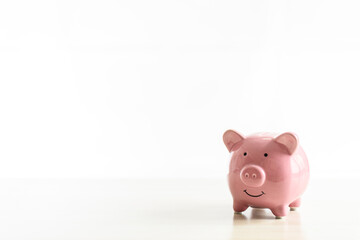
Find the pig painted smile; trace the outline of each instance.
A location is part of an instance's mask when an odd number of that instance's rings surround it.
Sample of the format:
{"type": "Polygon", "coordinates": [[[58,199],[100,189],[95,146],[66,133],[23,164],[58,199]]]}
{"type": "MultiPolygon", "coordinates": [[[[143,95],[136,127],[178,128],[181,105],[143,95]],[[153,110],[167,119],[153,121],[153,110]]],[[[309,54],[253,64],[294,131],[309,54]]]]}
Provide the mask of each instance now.
{"type": "Polygon", "coordinates": [[[262,194],[257,195],[253,195],[248,193],[246,189],[244,191],[248,196],[253,197],[259,197],[265,194],[262,190],[261,193],[262,194]]]}

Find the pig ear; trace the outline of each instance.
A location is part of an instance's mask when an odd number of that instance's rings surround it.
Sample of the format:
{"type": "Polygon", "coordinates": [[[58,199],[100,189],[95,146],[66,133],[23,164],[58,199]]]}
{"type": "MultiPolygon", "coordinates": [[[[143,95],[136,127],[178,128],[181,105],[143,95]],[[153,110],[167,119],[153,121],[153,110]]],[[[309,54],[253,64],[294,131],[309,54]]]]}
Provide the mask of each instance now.
{"type": "Polygon", "coordinates": [[[281,145],[286,148],[286,149],[291,156],[294,153],[298,146],[298,137],[293,133],[287,132],[280,135],[275,138],[275,142],[279,143],[281,145]]]}
{"type": "Polygon", "coordinates": [[[223,139],[224,143],[226,146],[229,152],[231,152],[231,151],[235,144],[236,144],[244,139],[244,137],[240,134],[235,131],[231,130],[227,130],[223,135],[223,139]]]}

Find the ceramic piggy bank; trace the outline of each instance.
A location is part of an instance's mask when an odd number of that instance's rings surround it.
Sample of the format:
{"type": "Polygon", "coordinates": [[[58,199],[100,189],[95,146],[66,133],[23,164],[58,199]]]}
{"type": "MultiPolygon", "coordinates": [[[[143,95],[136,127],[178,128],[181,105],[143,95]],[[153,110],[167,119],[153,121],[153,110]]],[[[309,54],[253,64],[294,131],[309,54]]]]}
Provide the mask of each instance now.
{"type": "Polygon", "coordinates": [[[233,130],[229,130],[224,133],[223,138],[225,144],[231,155],[228,179],[230,190],[233,197],[233,208],[235,212],[244,212],[248,207],[263,208],[269,208],[276,217],[279,218],[286,216],[289,209],[293,210],[300,205],[302,195],[308,183],[309,177],[309,167],[307,158],[299,143],[298,137],[294,134],[288,132],[278,135],[267,133],[261,133],[252,135],[245,137],[233,130]]]}

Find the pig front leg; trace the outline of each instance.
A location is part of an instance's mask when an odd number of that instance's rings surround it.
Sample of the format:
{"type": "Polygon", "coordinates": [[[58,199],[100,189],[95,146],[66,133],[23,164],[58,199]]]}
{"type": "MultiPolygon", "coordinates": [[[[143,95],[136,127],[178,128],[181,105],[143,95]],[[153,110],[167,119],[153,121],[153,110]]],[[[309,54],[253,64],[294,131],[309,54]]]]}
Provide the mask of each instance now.
{"type": "Polygon", "coordinates": [[[301,198],[298,198],[298,199],[294,201],[289,205],[290,209],[290,211],[295,211],[296,209],[296,208],[300,207],[301,202],[301,198]]]}
{"type": "Polygon", "coordinates": [[[248,205],[243,202],[239,201],[235,201],[235,199],[233,203],[233,208],[235,212],[236,213],[240,213],[244,211],[248,208],[248,205]]]}
{"type": "Polygon", "coordinates": [[[284,217],[288,214],[288,207],[285,205],[281,205],[283,206],[279,206],[275,208],[270,209],[274,215],[275,215],[277,219],[280,219],[284,217]]]}

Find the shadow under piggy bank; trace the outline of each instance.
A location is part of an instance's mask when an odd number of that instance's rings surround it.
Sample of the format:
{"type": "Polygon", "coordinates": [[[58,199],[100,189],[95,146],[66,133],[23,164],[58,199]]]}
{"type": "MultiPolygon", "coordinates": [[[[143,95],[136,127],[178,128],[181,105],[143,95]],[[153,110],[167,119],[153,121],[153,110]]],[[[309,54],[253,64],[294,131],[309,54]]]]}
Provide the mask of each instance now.
{"type": "Polygon", "coordinates": [[[262,209],[254,208],[243,213],[234,213],[233,220],[233,229],[232,234],[230,239],[281,239],[292,239],[298,240],[306,238],[302,229],[301,222],[300,213],[296,211],[293,211],[288,214],[288,216],[282,219],[276,219],[269,209],[262,209]]]}

